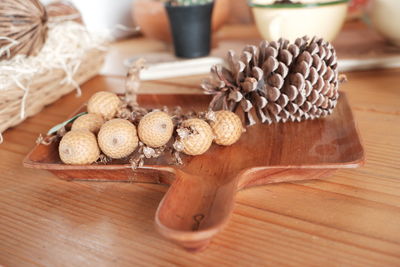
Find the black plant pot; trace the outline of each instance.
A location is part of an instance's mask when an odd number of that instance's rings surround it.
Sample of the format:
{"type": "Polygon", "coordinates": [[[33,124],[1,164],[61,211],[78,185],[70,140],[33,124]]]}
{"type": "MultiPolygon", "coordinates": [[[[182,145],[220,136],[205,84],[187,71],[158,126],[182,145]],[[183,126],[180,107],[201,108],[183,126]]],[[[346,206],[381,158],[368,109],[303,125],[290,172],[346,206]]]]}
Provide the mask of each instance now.
{"type": "Polygon", "coordinates": [[[211,39],[211,19],[214,3],[212,2],[202,5],[180,6],[173,6],[167,3],[166,6],[172,32],[175,54],[177,57],[188,58],[193,58],[206,56],[210,53],[211,39]]]}

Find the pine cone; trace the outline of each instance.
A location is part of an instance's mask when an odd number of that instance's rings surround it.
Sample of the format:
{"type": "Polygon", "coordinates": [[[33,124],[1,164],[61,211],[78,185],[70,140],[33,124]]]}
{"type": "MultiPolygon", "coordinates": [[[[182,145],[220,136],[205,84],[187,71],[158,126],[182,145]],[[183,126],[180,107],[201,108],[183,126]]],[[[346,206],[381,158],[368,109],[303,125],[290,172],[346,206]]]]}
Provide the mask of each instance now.
{"type": "Polygon", "coordinates": [[[239,58],[235,55],[233,51],[229,51],[227,60],[229,65],[229,69],[218,65],[211,67],[211,77],[202,82],[202,87],[206,93],[215,95],[209,105],[212,110],[228,109],[235,112],[240,105],[244,113],[246,126],[254,125],[255,121],[252,114],[253,106],[259,120],[263,123],[298,121],[322,117],[331,114],[339,96],[338,89],[339,84],[338,77],[336,52],[330,43],[315,37],[310,41],[307,36],[296,40],[294,44],[290,44],[287,40],[281,39],[272,42],[262,41],[259,47],[250,44],[244,48],[239,58]]]}

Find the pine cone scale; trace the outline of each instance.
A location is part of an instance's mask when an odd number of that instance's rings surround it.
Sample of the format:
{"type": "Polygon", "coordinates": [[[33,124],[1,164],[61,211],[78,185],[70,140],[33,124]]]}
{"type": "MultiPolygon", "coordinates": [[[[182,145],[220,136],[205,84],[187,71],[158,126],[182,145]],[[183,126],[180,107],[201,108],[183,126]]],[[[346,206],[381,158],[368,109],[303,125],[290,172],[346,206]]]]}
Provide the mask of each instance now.
{"type": "MultiPolygon", "coordinates": [[[[306,37],[296,39],[295,43],[290,43],[286,40],[281,39],[273,42],[262,41],[259,46],[246,46],[238,58],[233,51],[228,51],[228,63],[230,69],[213,68],[211,80],[205,82],[204,89],[208,94],[212,94],[212,90],[220,92],[214,98],[222,98],[222,108],[229,108],[235,111],[239,106],[243,111],[246,124],[251,126],[255,122],[250,112],[254,111],[261,122],[266,123],[285,121],[299,121],[307,119],[312,119],[331,114],[336,104],[338,96],[338,78],[336,53],[333,47],[322,39],[314,38],[311,41],[306,37]],[[223,89],[219,86],[209,87],[213,85],[222,83],[227,86],[223,89]]],[[[214,110],[221,107],[220,100],[211,102],[210,107],[214,110]]]]}

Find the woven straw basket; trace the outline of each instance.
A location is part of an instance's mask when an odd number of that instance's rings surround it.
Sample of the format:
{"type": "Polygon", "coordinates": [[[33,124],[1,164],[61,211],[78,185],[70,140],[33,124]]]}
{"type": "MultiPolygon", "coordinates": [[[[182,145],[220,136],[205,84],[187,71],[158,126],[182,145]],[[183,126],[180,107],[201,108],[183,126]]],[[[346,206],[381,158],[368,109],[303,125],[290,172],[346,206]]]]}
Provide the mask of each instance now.
{"type": "MultiPolygon", "coordinates": [[[[54,69],[45,73],[39,73],[35,75],[30,86],[28,95],[26,97],[24,110],[25,116],[21,118],[21,105],[23,105],[23,101],[24,91],[16,86],[7,90],[1,91],[0,96],[0,135],[7,129],[20,123],[25,119],[38,113],[47,105],[55,101],[64,95],[76,89],[74,85],[70,83],[61,83],[66,77],[65,71],[61,69],[54,69]]],[[[94,76],[98,73],[104,61],[105,55],[104,51],[96,49],[91,49],[84,55],[79,68],[73,77],[73,80],[78,84],[82,84],[94,76]]]]}

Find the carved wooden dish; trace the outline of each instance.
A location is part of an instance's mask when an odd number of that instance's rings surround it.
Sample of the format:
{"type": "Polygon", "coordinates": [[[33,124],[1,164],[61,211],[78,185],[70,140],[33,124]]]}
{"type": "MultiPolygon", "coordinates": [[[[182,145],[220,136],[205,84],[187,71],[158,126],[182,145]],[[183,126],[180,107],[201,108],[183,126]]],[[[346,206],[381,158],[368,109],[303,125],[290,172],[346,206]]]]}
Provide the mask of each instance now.
{"type": "MultiPolygon", "coordinates": [[[[193,251],[204,249],[216,233],[220,231],[227,222],[232,212],[237,191],[255,186],[281,182],[326,178],[338,168],[355,168],[363,164],[364,154],[352,113],[345,94],[342,93],[337,107],[332,115],[326,118],[298,123],[279,123],[270,125],[260,124],[248,128],[237,143],[228,147],[219,146],[214,144],[208,152],[200,156],[191,157],[187,156],[183,157],[184,164],[180,166],[170,165],[168,158],[160,158],[141,168],[133,171],[129,165],[116,161],[107,165],[97,164],[78,166],[62,164],[59,158],[56,143],[49,146],[38,145],[28,154],[24,161],[25,167],[49,170],[61,179],[72,180],[119,181],[157,183],[170,185],[156,212],[155,223],[157,230],[164,236],[193,251]]],[[[206,110],[210,97],[202,95],[139,95],[139,103],[146,107],[175,106],[179,105],[185,109],[206,110]]]]}

